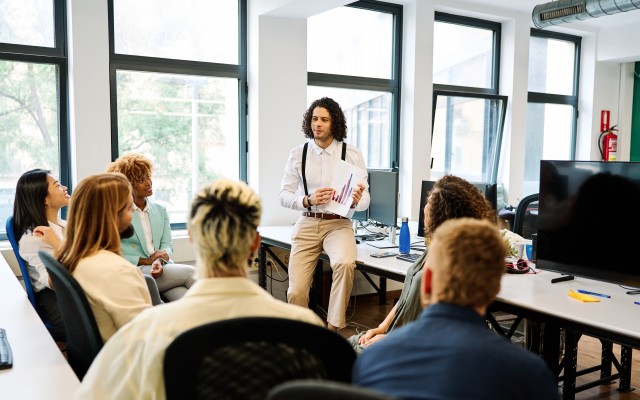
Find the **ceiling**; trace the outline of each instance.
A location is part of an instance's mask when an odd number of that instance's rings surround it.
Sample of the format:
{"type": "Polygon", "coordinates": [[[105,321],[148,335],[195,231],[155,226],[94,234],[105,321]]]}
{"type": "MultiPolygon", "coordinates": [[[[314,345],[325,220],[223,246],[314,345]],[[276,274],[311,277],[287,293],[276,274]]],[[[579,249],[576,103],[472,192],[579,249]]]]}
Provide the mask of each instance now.
{"type": "MultiPolygon", "coordinates": [[[[575,28],[583,27],[594,30],[605,29],[608,27],[625,25],[633,23],[638,24],[640,21],[640,10],[633,10],[596,18],[592,18],[580,21],[558,25],[558,27],[575,28]]],[[[466,0],[467,3],[479,4],[497,8],[501,8],[511,10],[528,12],[531,16],[534,7],[539,4],[545,4],[552,1],[536,0],[466,0]]]]}

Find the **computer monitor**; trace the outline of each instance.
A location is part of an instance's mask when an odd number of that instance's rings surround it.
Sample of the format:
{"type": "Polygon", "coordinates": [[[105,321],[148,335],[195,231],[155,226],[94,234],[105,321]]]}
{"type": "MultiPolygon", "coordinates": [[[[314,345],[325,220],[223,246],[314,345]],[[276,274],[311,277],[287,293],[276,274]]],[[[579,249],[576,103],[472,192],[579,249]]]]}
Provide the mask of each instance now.
{"type": "Polygon", "coordinates": [[[635,260],[635,250],[640,238],[640,162],[570,161],[541,160],[540,165],[540,178],[536,261],[539,268],[576,276],[584,277],[637,287],[640,287],[640,271],[635,260]]]}
{"type": "Polygon", "coordinates": [[[368,209],[363,211],[355,211],[351,219],[355,221],[368,221],[368,209]]]}
{"type": "MultiPolygon", "coordinates": [[[[418,228],[417,236],[424,237],[424,208],[428,194],[432,189],[436,182],[434,181],[422,181],[419,213],[418,228]]],[[[482,192],[495,210],[497,209],[497,183],[484,183],[470,182],[482,192]]]]}
{"type": "Polygon", "coordinates": [[[397,223],[399,183],[399,173],[392,170],[368,169],[369,179],[369,191],[371,199],[369,210],[369,220],[385,226],[396,227],[397,223]]]}
{"type": "Polygon", "coordinates": [[[497,210],[497,183],[471,183],[483,192],[485,196],[496,212],[497,210]]]}
{"type": "Polygon", "coordinates": [[[424,237],[424,208],[426,204],[426,200],[429,193],[432,189],[435,184],[435,181],[422,181],[420,199],[420,204],[419,215],[417,236],[424,237]]]}

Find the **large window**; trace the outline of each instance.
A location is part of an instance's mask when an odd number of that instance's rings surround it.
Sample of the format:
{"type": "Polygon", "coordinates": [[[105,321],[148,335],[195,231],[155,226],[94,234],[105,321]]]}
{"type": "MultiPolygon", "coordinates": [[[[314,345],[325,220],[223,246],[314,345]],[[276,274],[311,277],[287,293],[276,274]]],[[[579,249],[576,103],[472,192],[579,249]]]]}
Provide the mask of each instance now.
{"type": "Polygon", "coordinates": [[[5,222],[8,216],[12,214],[17,180],[25,171],[36,168],[48,169],[68,187],[70,179],[69,157],[69,141],[67,109],[67,65],[65,31],[65,2],[50,0],[0,0],[0,149],[0,239],[6,239],[5,222]]]}
{"type": "Polygon", "coordinates": [[[173,228],[184,228],[191,199],[202,185],[218,177],[246,180],[246,46],[246,1],[165,0],[160,7],[155,0],[109,0],[111,39],[110,71],[112,104],[112,155],[114,159],[125,152],[134,151],[144,154],[154,162],[154,201],[166,205],[173,228]]]}
{"type": "Polygon", "coordinates": [[[454,174],[475,182],[496,183],[507,97],[498,95],[499,62],[501,25],[497,23],[436,12],[435,16],[434,33],[433,76],[434,87],[431,178],[436,179],[447,174],[454,174]]]}
{"type": "Polygon", "coordinates": [[[578,109],[578,88],[580,49],[581,37],[532,29],[530,43],[528,91],[527,126],[525,141],[524,195],[539,192],[540,159],[564,160],[573,160],[575,156],[576,133],[578,109]]]}
{"type": "Polygon", "coordinates": [[[368,168],[386,168],[398,166],[398,134],[399,128],[402,13],[402,6],[375,1],[359,1],[308,18],[307,40],[308,76],[308,104],[320,97],[330,97],[338,102],[345,113],[348,127],[347,141],[361,149],[368,168]]]}

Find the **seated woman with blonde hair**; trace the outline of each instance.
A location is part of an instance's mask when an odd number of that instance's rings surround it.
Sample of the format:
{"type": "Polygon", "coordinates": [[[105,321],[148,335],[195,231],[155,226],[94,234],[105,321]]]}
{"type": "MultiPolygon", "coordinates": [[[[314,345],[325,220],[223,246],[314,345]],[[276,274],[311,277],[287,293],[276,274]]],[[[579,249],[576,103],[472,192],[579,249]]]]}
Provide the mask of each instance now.
{"type": "Polygon", "coordinates": [[[121,174],[104,173],[87,177],[81,181],[75,189],[70,205],[64,241],[53,254],[79,283],[85,293],[92,310],[104,343],[120,328],[141,312],[151,306],[151,298],[148,286],[141,272],[120,255],[120,239],[132,234],[131,220],[133,211],[133,198],[131,192],[131,186],[125,176],[121,174]]]}

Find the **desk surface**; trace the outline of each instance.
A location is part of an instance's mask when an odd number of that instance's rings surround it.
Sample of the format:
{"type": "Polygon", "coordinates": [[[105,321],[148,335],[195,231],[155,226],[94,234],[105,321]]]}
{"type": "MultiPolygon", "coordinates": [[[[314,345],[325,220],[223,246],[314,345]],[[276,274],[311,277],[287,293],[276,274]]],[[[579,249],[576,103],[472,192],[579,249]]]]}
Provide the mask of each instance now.
{"type": "MultiPolygon", "coordinates": [[[[636,305],[633,301],[640,301],[640,296],[626,295],[626,290],[615,284],[585,278],[577,277],[573,280],[551,284],[551,279],[562,275],[549,271],[539,270],[539,274],[505,274],[502,279],[502,287],[497,297],[498,302],[538,313],[576,325],[588,331],[595,329],[601,333],[608,332],[621,343],[640,349],[640,305],[636,305]],[[572,298],[567,294],[570,289],[582,289],[611,296],[611,298],[598,298],[600,302],[584,303],[572,298]]],[[[362,243],[357,246],[357,262],[359,266],[392,273],[403,277],[411,263],[399,260],[394,257],[384,258],[374,258],[369,255],[383,250],[362,243]]],[[[274,226],[272,227],[260,227],[259,230],[265,241],[274,241],[290,246],[292,226],[274,226]]]]}
{"type": "MultiPolygon", "coordinates": [[[[402,281],[412,263],[394,258],[396,257],[376,258],[370,256],[373,254],[388,251],[393,251],[397,252],[397,249],[381,249],[368,245],[363,241],[357,245],[357,256],[356,263],[358,267],[366,267],[395,276],[394,280],[402,281]]],[[[285,226],[260,226],[258,229],[264,241],[271,244],[277,244],[283,247],[290,247],[291,242],[292,224],[285,226]]]]}
{"type": "Polygon", "coordinates": [[[539,274],[505,274],[502,280],[502,288],[498,295],[498,300],[503,303],[534,311],[577,324],[587,328],[591,327],[599,330],[612,332],[616,335],[627,336],[626,344],[636,348],[640,348],[640,305],[636,305],[633,301],[640,301],[640,296],[627,295],[626,290],[616,284],[578,277],[573,280],[551,284],[551,279],[562,275],[549,271],[540,270],[539,274]],[[612,298],[598,298],[600,302],[585,303],[568,296],[569,289],[577,290],[582,289],[597,293],[610,295],[612,298]]]}
{"type": "Polygon", "coordinates": [[[5,370],[0,370],[0,398],[5,399],[46,399],[51,400],[60,399],[68,400],[79,385],[78,379],[30,303],[24,290],[4,258],[0,256],[0,327],[5,328],[13,356],[13,368],[5,370]]]}

